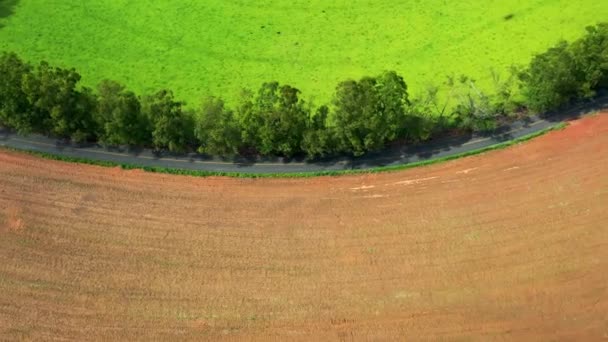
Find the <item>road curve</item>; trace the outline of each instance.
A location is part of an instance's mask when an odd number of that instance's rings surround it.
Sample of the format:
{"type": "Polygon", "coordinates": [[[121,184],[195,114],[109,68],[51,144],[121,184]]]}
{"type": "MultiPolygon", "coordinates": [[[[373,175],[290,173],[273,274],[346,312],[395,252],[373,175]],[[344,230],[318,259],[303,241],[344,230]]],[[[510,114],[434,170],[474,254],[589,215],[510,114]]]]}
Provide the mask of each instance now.
{"type": "Polygon", "coordinates": [[[180,155],[155,153],[151,150],[130,150],[123,148],[108,148],[95,144],[83,146],[74,145],[39,135],[22,136],[0,127],[0,146],[29,151],[40,152],[66,157],[78,158],[144,167],[157,167],[198,171],[257,174],[272,173],[292,173],[368,169],[376,167],[401,165],[461,154],[512,140],[550,128],[560,122],[600,110],[608,108],[608,96],[605,95],[594,100],[558,113],[552,113],[547,120],[536,116],[502,127],[491,134],[474,134],[469,136],[438,140],[419,145],[399,147],[373,153],[357,158],[344,157],[312,162],[301,160],[289,160],[282,158],[273,158],[252,160],[243,158],[227,160],[212,158],[196,154],[180,155]]]}

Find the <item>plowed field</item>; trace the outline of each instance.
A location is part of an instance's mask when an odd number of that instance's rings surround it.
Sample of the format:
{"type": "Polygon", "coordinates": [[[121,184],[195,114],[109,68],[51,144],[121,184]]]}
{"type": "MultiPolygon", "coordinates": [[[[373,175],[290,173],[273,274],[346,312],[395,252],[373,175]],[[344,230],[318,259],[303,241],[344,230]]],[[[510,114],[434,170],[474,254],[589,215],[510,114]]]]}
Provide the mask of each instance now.
{"type": "Polygon", "coordinates": [[[608,338],[608,115],[599,115],[572,122],[568,128],[508,149],[402,172],[332,178],[255,180],[172,176],[51,161],[0,150],[0,339],[202,339],[362,339],[472,339],[595,340],[608,338]]]}

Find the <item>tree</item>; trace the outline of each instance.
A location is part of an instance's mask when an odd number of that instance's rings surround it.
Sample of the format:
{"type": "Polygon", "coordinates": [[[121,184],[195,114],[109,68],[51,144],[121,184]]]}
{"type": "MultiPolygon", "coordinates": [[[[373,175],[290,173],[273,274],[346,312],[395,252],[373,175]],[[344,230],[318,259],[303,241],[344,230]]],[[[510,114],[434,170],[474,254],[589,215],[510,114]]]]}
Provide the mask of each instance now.
{"type": "Polygon", "coordinates": [[[22,81],[26,76],[31,75],[32,69],[30,65],[24,62],[15,53],[3,53],[0,57],[0,96],[0,125],[4,125],[16,129],[22,133],[26,133],[33,130],[34,121],[29,117],[31,112],[29,103],[22,89],[22,81]]]}
{"type": "Polygon", "coordinates": [[[326,106],[322,106],[317,109],[315,114],[308,120],[307,127],[304,133],[302,144],[302,149],[306,154],[309,159],[320,157],[333,153],[335,149],[335,143],[333,135],[333,129],[328,126],[329,108],[326,106]]]}
{"type": "Polygon", "coordinates": [[[249,93],[244,95],[239,111],[239,116],[241,124],[243,141],[248,145],[264,155],[278,154],[288,156],[301,152],[301,144],[309,112],[304,102],[299,99],[299,90],[288,85],[281,86],[278,82],[269,82],[263,84],[254,100],[249,93]]]}
{"type": "Polygon", "coordinates": [[[94,105],[95,99],[91,91],[86,89],[81,92],[76,89],[77,85],[80,80],[80,75],[73,69],[54,68],[42,61],[33,74],[26,74],[22,83],[22,88],[30,107],[29,117],[30,130],[41,133],[51,133],[63,137],[70,137],[75,140],[80,141],[94,138],[95,124],[91,114],[91,109],[94,105]]]}
{"type": "Polygon", "coordinates": [[[251,153],[251,150],[256,150],[260,143],[259,130],[263,123],[262,119],[254,110],[254,105],[253,92],[247,89],[242,89],[240,96],[239,103],[237,107],[237,118],[241,132],[241,140],[243,144],[243,148],[247,148],[251,153]]]}
{"type": "Polygon", "coordinates": [[[64,118],[64,120],[77,120],[76,124],[71,126],[73,127],[68,130],[70,136],[73,141],[77,142],[94,141],[98,140],[97,133],[99,129],[93,117],[93,114],[97,107],[97,97],[91,88],[83,87],[80,91],[76,92],[75,111],[76,115],[72,117],[64,118]]]}
{"type": "Polygon", "coordinates": [[[384,136],[378,137],[386,142],[395,140],[400,136],[404,136],[408,128],[405,124],[406,116],[406,107],[410,106],[408,90],[407,86],[403,78],[393,71],[387,71],[379,76],[377,86],[379,105],[379,112],[383,114],[379,118],[378,126],[384,128],[384,136]]]}
{"type": "Polygon", "coordinates": [[[146,96],[142,104],[142,110],[150,121],[152,125],[152,140],[153,146],[157,149],[167,149],[172,152],[185,152],[192,144],[194,140],[194,134],[193,130],[194,124],[192,116],[182,110],[182,102],[175,101],[172,91],[168,90],[162,90],[151,96],[146,96]]]}
{"type": "Polygon", "coordinates": [[[373,150],[383,147],[387,142],[395,139],[404,132],[405,108],[409,103],[406,83],[402,77],[393,72],[385,72],[377,78],[365,77],[358,82],[351,80],[340,83],[337,87],[333,103],[335,108],[334,117],[336,133],[340,150],[347,152],[351,152],[356,155],[361,155],[367,151],[373,150]]]}
{"type": "Polygon", "coordinates": [[[220,98],[209,97],[204,99],[201,107],[201,111],[198,117],[195,129],[195,136],[199,144],[199,152],[214,155],[231,155],[237,152],[241,144],[240,128],[233,111],[226,108],[224,103],[220,98]]]}
{"type": "Polygon", "coordinates": [[[564,41],[559,43],[554,47],[543,53],[535,56],[526,70],[522,71],[519,76],[523,87],[523,93],[530,108],[536,111],[544,111],[554,109],[568,103],[577,97],[579,90],[579,81],[577,77],[575,60],[570,50],[568,43],[564,41]]]}
{"type": "Polygon", "coordinates": [[[373,117],[377,115],[377,95],[375,91],[376,79],[367,77],[362,79],[358,82],[353,80],[344,81],[337,86],[334,102],[335,109],[334,116],[337,137],[340,150],[344,152],[351,152],[356,155],[361,155],[371,148],[376,148],[380,145],[378,141],[374,141],[374,122],[373,117]]]}
{"type": "Polygon", "coordinates": [[[151,125],[147,117],[142,114],[140,101],[134,93],[126,90],[124,86],[117,82],[109,80],[104,80],[98,86],[98,104],[95,113],[95,117],[100,129],[98,133],[100,142],[110,145],[118,145],[141,146],[151,145],[152,141],[151,125]]]}
{"type": "Polygon", "coordinates": [[[579,88],[578,93],[579,97],[588,98],[595,96],[596,92],[599,88],[608,88],[608,23],[603,23],[596,26],[591,26],[586,28],[587,32],[586,35],[576,41],[572,44],[571,49],[575,65],[576,72],[579,79],[579,88]]]}

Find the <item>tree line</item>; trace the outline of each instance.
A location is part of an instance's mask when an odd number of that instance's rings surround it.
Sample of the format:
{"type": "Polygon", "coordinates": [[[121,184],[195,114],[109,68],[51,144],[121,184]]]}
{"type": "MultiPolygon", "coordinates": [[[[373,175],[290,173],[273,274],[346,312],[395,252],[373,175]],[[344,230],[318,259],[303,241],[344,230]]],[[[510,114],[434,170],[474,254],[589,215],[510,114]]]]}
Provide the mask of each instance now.
{"type": "Polygon", "coordinates": [[[104,80],[94,89],[79,85],[81,77],[76,70],[52,66],[43,61],[37,65],[27,63],[14,53],[5,52],[0,57],[0,125],[25,133],[37,133],[70,139],[76,142],[98,142],[103,145],[145,147],[176,152],[197,151],[204,154],[227,156],[238,154],[288,156],[304,155],[310,158],[340,154],[360,155],[379,149],[394,141],[410,143],[423,141],[451,130],[476,131],[491,130],[515,113],[544,112],[583,99],[593,97],[600,88],[608,88],[608,23],[589,27],[584,37],[570,43],[564,41],[537,55],[523,68],[512,67],[506,79],[492,71],[494,91],[490,93],[480,90],[473,79],[465,76],[449,77],[442,86],[429,86],[415,99],[411,99],[405,79],[394,71],[384,72],[377,76],[339,82],[331,103],[319,106],[304,100],[298,88],[276,82],[263,83],[256,93],[245,89],[233,109],[218,97],[205,97],[197,109],[189,109],[167,88],[151,94],[137,95],[115,80],[104,80]]]}

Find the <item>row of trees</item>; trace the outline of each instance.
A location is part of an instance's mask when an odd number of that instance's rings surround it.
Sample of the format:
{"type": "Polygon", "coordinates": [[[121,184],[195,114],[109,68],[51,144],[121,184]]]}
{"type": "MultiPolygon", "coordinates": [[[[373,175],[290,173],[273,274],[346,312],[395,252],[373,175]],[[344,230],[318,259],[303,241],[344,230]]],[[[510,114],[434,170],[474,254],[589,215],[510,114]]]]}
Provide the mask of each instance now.
{"type": "Polygon", "coordinates": [[[597,90],[608,87],[608,23],[603,23],[596,26],[588,27],[585,35],[572,43],[561,42],[547,51],[534,57],[528,68],[519,74],[523,87],[524,94],[528,106],[535,111],[545,111],[554,109],[573,101],[595,97],[597,90]]]}
{"type": "Polygon", "coordinates": [[[587,35],[572,43],[562,42],[545,52],[536,56],[526,68],[511,70],[510,76],[503,80],[496,73],[492,73],[496,88],[494,93],[486,94],[477,87],[474,80],[464,76],[447,78],[447,93],[439,97],[439,87],[428,87],[423,96],[411,100],[405,79],[391,70],[375,76],[338,83],[332,104],[319,106],[303,100],[300,91],[294,87],[273,82],[264,83],[256,93],[244,90],[235,108],[229,108],[221,98],[206,97],[198,109],[186,109],[183,102],[176,100],[171,90],[163,90],[140,97],[116,81],[102,81],[95,90],[79,86],[80,76],[75,70],[53,67],[45,62],[33,67],[13,53],[5,53],[0,56],[0,124],[25,133],[38,133],[68,138],[78,142],[97,141],[106,145],[128,145],[180,152],[195,150],[212,155],[228,155],[248,153],[291,156],[304,154],[313,157],[343,153],[358,155],[381,148],[394,140],[421,141],[448,129],[457,128],[471,131],[493,129],[500,119],[515,111],[527,108],[537,111],[546,111],[579,99],[593,97],[599,88],[608,87],[608,23],[587,28],[587,35]],[[523,98],[516,100],[516,94],[522,94],[523,98]]]}

